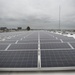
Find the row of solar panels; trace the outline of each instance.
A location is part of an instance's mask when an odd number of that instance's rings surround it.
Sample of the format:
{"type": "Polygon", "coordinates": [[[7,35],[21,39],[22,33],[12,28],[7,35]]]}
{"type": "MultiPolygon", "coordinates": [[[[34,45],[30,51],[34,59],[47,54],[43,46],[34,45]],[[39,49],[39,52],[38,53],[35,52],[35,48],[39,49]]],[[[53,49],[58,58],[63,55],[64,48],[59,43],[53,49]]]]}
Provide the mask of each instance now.
{"type": "MultiPolygon", "coordinates": [[[[0,44],[0,50],[5,50],[9,46],[8,50],[22,50],[22,49],[25,50],[25,49],[38,49],[38,44],[0,44]],[[10,45],[10,46],[9,45],[10,45]]],[[[68,49],[72,47],[68,43],[44,43],[44,44],[40,44],[40,49],[68,49]]],[[[75,48],[75,43],[70,43],[75,48]]]]}
{"type": "MultiPolygon", "coordinates": [[[[35,51],[0,51],[0,68],[37,68],[38,66],[38,54],[37,50],[35,51]]],[[[51,67],[74,67],[75,65],[75,50],[41,50],[41,60],[40,64],[41,62],[41,67],[43,68],[46,67],[44,68],[51,67]]]]}
{"type": "MultiPolygon", "coordinates": [[[[24,39],[26,40],[20,40],[19,42],[19,39],[17,43],[38,43],[38,39],[29,39],[31,40],[24,39]]],[[[50,43],[54,43],[52,42],[56,43],[61,42],[61,39],[59,40],[52,40],[46,39],[48,40],[44,39],[40,39],[40,43],[48,43],[46,42],[50,43]]],[[[14,43],[18,40],[6,40],[4,41],[0,41],[0,43],[14,43]]],[[[66,39],[68,40],[62,40],[64,42],[72,42],[70,43],[75,42],[75,40],[70,40],[66,39]]]]}
{"type": "Polygon", "coordinates": [[[61,35],[48,32],[42,31],[44,32],[39,31],[39,32],[34,31],[36,32],[32,31],[34,32],[29,31],[31,32],[16,32],[6,33],[0,34],[1,39],[2,38],[6,38],[7,40],[7,37],[11,37],[11,39],[14,39],[19,40],[19,39],[24,37],[22,36],[25,36],[30,35],[26,38],[30,39],[33,38],[38,39],[38,32],[39,34],[41,39],[55,39],[56,36],[58,39],[64,39],[62,40],[67,39],[71,39],[71,40],[75,39],[71,37],[67,38],[67,36],[65,36],[61,35]],[[13,37],[14,36],[16,37],[13,37]],[[53,38],[53,36],[54,36],[54,37],[53,38]]]}
{"type": "MultiPolygon", "coordinates": [[[[19,39],[23,38],[23,40],[32,40],[30,39],[35,40],[39,39],[38,38],[38,34],[37,37],[33,37],[35,36],[31,37],[31,35],[25,38],[24,37],[26,36],[22,35],[24,36],[19,36],[11,38],[4,38],[7,40],[21,40],[19,39]]],[[[42,38],[40,33],[40,39],[43,40],[41,39],[46,40],[56,40],[56,36],[52,37],[53,36],[47,36],[47,34],[44,38],[42,35],[42,38]]],[[[65,36],[63,38],[62,34],[61,37],[57,36],[58,39],[67,40],[75,40],[73,37],[69,37],[65,36]]]]}

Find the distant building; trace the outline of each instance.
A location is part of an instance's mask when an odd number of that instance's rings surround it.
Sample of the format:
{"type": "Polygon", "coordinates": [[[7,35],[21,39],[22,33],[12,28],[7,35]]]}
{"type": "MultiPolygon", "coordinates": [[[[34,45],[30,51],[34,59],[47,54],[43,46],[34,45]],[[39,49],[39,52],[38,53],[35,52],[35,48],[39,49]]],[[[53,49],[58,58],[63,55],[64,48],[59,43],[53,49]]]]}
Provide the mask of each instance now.
{"type": "Polygon", "coordinates": [[[0,27],[0,30],[3,31],[7,31],[9,29],[6,27],[0,27]]]}
{"type": "Polygon", "coordinates": [[[17,27],[18,30],[22,30],[22,27],[17,27]]]}

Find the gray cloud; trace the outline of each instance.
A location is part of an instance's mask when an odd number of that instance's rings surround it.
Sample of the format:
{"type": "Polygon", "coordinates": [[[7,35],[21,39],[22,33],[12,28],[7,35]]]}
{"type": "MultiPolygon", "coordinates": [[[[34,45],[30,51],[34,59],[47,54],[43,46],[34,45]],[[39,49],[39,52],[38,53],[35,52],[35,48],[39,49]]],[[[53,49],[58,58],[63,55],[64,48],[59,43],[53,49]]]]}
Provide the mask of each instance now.
{"type": "Polygon", "coordinates": [[[0,26],[15,27],[20,26],[24,27],[29,26],[31,26],[31,28],[44,28],[42,29],[49,28],[47,29],[52,28],[58,28],[59,24],[58,26],[59,22],[59,4],[61,7],[61,24],[62,26],[60,27],[65,28],[74,28],[75,26],[75,0],[0,0],[0,26]]]}

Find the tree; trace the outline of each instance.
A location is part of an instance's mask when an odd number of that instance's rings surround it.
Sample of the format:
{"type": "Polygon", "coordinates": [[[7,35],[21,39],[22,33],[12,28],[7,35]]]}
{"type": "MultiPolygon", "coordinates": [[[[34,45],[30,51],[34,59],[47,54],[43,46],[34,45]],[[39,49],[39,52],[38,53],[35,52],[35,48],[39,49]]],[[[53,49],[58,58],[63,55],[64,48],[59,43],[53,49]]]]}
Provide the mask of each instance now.
{"type": "Polygon", "coordinates": [[[26,29],[29,31],[30,29],[29,25],[26,29]]]}

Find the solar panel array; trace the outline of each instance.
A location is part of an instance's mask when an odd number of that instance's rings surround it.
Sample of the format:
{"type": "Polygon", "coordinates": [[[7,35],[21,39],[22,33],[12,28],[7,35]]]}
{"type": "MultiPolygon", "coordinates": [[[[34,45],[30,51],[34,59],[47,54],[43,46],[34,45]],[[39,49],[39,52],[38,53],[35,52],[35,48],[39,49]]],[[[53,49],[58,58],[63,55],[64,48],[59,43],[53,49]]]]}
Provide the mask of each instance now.
{"type": "Polygon", "coordinates": [[[40,67],[42,70],[44,67],[46,71],[47,68],[56,67],[75,67],[75,39],[70,37],[65,36],[52,33],[51,33],[47,31],[33,31],[25,32],[27,31],[23,32],[24,31],[20,32],[16,32],[4,33],[0,33],[0,71],[2,67],[3,68],[34,68],[32,69],[37,68],[39,69],[40,67]]]}

